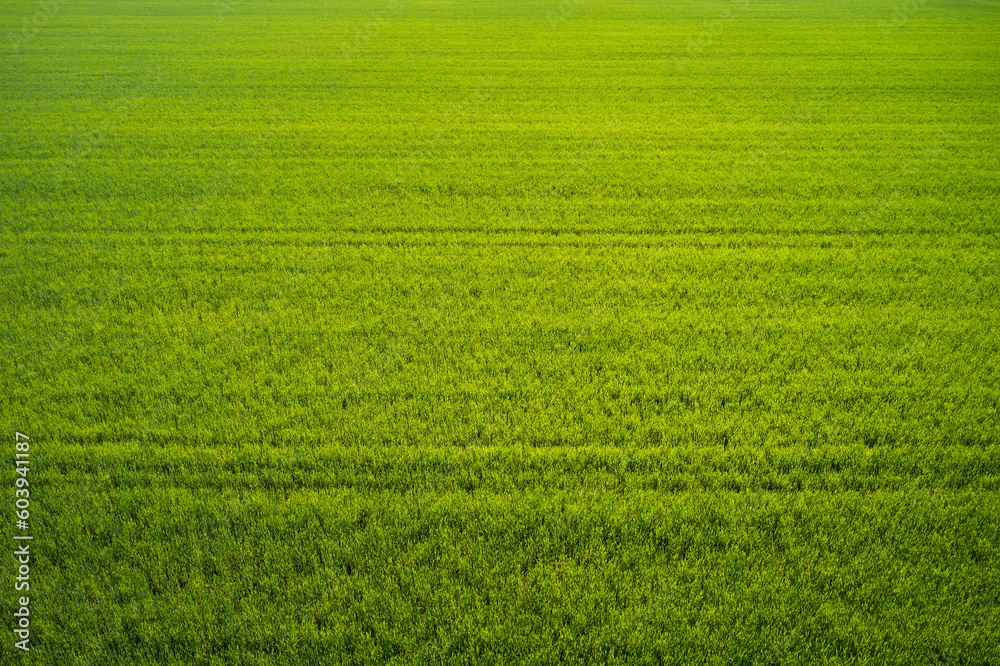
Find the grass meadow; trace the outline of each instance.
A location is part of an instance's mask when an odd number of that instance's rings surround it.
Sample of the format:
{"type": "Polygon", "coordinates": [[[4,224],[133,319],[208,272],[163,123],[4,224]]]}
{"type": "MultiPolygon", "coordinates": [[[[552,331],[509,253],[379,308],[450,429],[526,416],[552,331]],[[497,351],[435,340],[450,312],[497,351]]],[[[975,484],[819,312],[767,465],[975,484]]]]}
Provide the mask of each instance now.
{"type": "Polygon", "coordinates": [[[1000,2],[993,0],[371,0],[8,0],[0,10],[0,530],[5,554],[15,547],[15,431],[31,436],[31,651],[14,648],[17,558],[0,555],[0,665],[543,664],[1000,664],[1000,2]]]}

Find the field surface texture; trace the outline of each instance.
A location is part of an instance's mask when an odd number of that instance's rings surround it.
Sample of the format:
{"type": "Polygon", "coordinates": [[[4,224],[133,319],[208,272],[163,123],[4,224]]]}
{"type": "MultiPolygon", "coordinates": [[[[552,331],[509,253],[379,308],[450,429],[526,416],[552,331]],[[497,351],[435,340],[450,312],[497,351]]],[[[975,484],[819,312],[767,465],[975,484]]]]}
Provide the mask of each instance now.
{"type": "Polygon", "coordinates": [[[0,9],[0,535],[0,665],[541,664],[1000,664],[1000,3],[994,1],[618,0],[287,0],[7,0],[0,9]],[[15,431],[31,436],[31,652],[15,649],[15,480],[15,431]]]}

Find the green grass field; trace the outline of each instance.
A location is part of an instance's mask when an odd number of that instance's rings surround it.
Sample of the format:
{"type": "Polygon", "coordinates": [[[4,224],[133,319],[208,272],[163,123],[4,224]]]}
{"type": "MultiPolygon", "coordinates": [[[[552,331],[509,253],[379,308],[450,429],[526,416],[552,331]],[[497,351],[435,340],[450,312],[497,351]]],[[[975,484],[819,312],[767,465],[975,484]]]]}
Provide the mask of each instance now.
{"type": "Polygon", "coordinates": [[[0,665],[405,664],[1000,664],[1000,1],[627,0],[143,0],[11,0],[0,8],[0,502],[0,665]],[[15,534],[15,431],[30,436],[30,653],[16,648],[15,534]]]}

